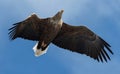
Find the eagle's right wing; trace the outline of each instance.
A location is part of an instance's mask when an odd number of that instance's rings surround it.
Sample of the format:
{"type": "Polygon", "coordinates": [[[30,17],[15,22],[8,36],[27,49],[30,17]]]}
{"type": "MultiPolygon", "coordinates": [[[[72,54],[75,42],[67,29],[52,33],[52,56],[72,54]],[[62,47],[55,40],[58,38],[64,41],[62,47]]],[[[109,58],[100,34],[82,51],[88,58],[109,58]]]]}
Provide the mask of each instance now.
{"type": "Polygon", "coordinates": [[[110,61],[110,58],[107,52],[105,51],[108,50],[112,55],[113,53],[110,49],[109,47],[111,46],[105,41],[90,30],[87,27],[83,26],[71,26],[65,23],[63,23],[61,30],[54,40],[52,41],[53,43],[54,44],[58,46],[74,52],[77,52],[82,54],[86,54],[87,56],[91,56],[89,57],[96,59],[94,60],[102,61],[102,63],[105,59],[106,63],[108,58],[110,61]]]}
{"type": "Polygon", "coordinates": [[[13,40],[18,37],[30,40],[39,40],[40,34],[41,36],[42,30],[43,28],[41,23],[39,21],[41,20],[34,14],[32,15],[30,16],[32,17],[30,17],[25,20],[24,21],[13,24],[13,27],[9,29],[9,35],[11,40],[13,40]]]}

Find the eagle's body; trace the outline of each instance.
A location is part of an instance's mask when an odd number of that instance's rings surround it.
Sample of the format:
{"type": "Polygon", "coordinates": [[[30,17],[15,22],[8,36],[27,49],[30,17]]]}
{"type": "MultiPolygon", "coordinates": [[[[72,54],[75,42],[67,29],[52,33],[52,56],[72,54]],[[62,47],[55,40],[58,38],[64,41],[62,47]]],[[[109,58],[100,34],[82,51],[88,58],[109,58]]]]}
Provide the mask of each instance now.
{"type": "Polygon", "coordinates": [[[35,40],[39,41],[35,46],[33,49],[35,53],[35,56],[39,56],[45,53],[46,53],[46,51],[48,46],[51,42],[56,36],[60,30],[62,26],[62,20],[60,20],[57,22],[53,20],[48,20],[51,18],[47,18],[49,19],[45,22],[48,22],[43,25],[49,24],[47,25],[49,26],[43,28],[45,29],[40,33],[42,33],[41,36],[37,37],[37,39],[35,40]],[[58,22],[59,22],[59,23],[58,24],[58,22]]]}
{"type": "Polygon", "coordinates": [[[38,43],[33,47],[36,56],[42,55],[42,54],[46,53],[48,45],[51,43],[52,43],[60,47],[67,49],[71,51],[76,52],[83,54],[85,54],[90,57],[96,59],[94,60],[102,61],[102,63],[104,59],[106,62],[108,58],[110,61],[110,58],[106,51],[106,49],[112,54],[114,53],[109,49],[110,45],[105,41],[93,32],[86,27],[84,26],[71,26],[63,22],[62,21],[61,17],[62,17],[63,10],[61,10],[54,16],[50,18],[41,19],[36,16],[35,14],[28,18],[26,20],[15,24],[16,25],[8,30],[10,30],[9,35],[10,33],[10,38],[13,40],[18,37],[24,38],[25,39],[38,41],[38,43]]]}

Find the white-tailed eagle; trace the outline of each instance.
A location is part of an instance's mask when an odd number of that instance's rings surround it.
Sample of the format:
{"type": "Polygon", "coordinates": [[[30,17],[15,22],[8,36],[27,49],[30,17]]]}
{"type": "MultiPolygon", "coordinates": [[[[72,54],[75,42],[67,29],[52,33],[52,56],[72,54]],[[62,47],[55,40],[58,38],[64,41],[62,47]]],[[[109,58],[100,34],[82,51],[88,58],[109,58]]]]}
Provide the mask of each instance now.
{"type": "Polygon", "coordinates": [[[98,61],[102,61],[101,62],[105,61],[110,60],[110,58],[107,52],[108,50],[112,55],[113,53],[110,48],[111,46],[105,41],[100,37],[86,27],[84,26],[72,26],[67,24],[62,21],[62,16],[63,10],[62,10],[57,13],[57,14],[52,17],[42,19],[40,18],[35,14],[33,14],[25,20],[14,24],[12,28],[9,29],[9,31],[10,39],[13,40],[17,38],[22,38],[30,40],[38,41],[38,42],[33,48],[34,51],[36,56],[42,55],[42,54],[46,53],[48,45],[51,43],[52,43],[62,48],[75,52],[82,54],[85,54],[98,61]]]}

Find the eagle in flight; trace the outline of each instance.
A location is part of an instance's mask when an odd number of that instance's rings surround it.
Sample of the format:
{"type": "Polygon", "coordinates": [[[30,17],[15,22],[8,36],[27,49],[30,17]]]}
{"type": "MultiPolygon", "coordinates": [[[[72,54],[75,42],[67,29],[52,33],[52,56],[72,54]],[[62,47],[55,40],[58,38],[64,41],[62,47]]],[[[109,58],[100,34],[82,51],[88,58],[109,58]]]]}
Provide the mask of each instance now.
{"type": "Polygon", "coordinates": [[[72,26],[62,21],[62,15],[64,11],[65,10],[62,10],[60,11],[52,17],[44,18],[40,18],[35,14],[33,14],[29,17],[23,21],[13,24],[13,28],[12,26],[9,30],[9,35],[11,40],[13,40],[17,38],[22,38],[35,41],[38,41],[34,47],[33,46],[34,53],[35,51],[35,56],[39,56],[47,52],[47,49],[50,43],[52,43],[58,46],[59,47],[69,50],[73,52],[78,52],[76,53],[84,54],[98,61],[98,62],[100,61],[102,62],[110,60],[110,56],[108,54],[109,51],[112,55],[113,53],[110,48],[111,46],[104,40],[99,36],[97,35],[89,29],[87,27],[83,26],[72,26]]]}

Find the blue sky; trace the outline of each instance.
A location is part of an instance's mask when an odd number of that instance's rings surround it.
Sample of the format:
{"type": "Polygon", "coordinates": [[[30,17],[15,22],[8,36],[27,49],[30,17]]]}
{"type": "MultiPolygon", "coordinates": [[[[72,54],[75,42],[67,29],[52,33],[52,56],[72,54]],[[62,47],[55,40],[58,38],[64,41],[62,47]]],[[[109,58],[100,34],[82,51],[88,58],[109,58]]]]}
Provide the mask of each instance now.
{"type": "Polygon", "coordinates": [[[119,49],[120,41],[120,0],[70,0],[1,0],[0,3],[0,54],[0,74],[119,74],[120,72],[120,47],[119,49]],[[60,48],[52,44],[50,44],[47,54],[44,55],[40,57],[35,57],[32,48],[35,44],[36,42],[21,39],[17,39],[13,41],[10,41],[8,37],[8,30],[12,25],[12,24],[23,20],[29,16],[30,14],[35,13],[40,17],[44,18],[52,16],[61,9],[64,9],[63,20],[68,23],[72,25],[84,25],[86,26],[107,41],[112,47],[110,48],[114,51],[114,55],[110,55],[112,60],[107,63],[99,63],[96,61],[84,55],[79,54],[68,51],[60,48]]]}

